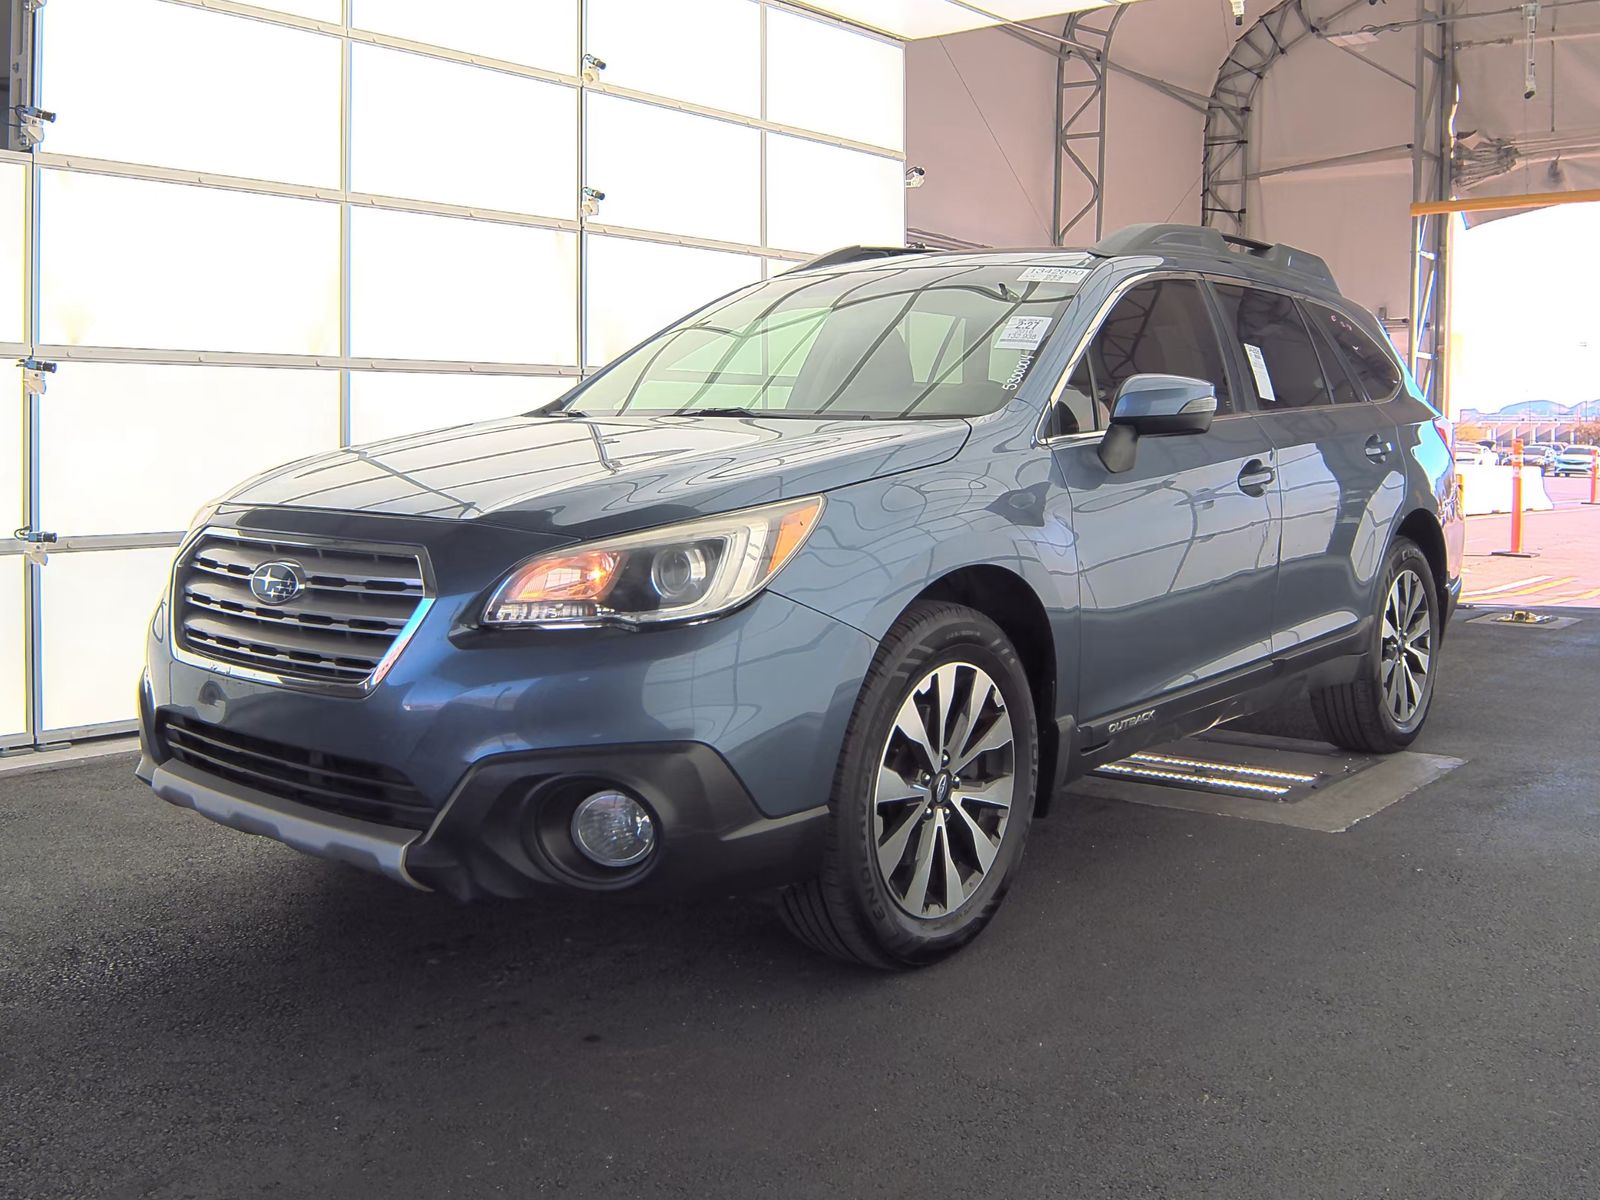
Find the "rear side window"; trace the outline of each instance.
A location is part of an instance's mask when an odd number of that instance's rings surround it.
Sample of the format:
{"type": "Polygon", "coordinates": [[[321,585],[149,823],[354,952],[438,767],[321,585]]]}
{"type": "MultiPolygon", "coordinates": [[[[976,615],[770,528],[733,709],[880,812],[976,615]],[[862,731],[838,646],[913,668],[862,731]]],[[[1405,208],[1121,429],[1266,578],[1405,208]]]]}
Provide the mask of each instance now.
{"type": "Polygon", "coordinates": [[[1263,411],[1305,408],[1333,403],[1334,398],[1327,383],[1310,333],[1293,298],[1284,294],[1235,285],[1219,285],[1215,288],[1229,334],[1238,340],[1263,411]]]}
{"type": "Polygon", "coordinates": [[[1367,397],[1356,383],[1341,353],[1313,316],[1309,322],[1328,383],[1335,403],[1340,404],[1364,403],[1367,397]]]}
{"type": "Polygon", "coordinates": [[[1393,399],[1399,394],[1402,385],[1401,376],[1390,355],[1348,317],[1332,309],[1316,303],[1308,303],[1307,308],[1312,320],[1335,344],[1369,399],[1380,404],[1393,399]]]}
{"type": "Polygon", "coordinates": [[[1063,400],[1069,411],[1083,411],[1082,397],[1092,401],[1098,427],[1105,426],[1118,388],[1133,375],[1153,373],[1179,375],[1215,384],[1219,415],[1234,412],[1228,377],[1215,325],[1198,284],[1190,280],[1172,279],[1147,282],[1129,290],[1107,316],[1070,379],[1063,400]]]}

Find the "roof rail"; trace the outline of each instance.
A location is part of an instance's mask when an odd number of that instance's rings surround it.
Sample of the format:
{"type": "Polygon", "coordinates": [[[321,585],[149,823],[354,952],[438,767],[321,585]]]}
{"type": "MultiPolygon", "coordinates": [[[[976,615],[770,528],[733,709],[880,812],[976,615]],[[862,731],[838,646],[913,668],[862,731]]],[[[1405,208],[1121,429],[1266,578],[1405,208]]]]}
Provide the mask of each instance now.
{"type": "Polygon", "coordinates": [[[810,270],[878,259],[928,252],[928,247],[919,244],[900,246],[849,246],[830,251],[803,262],[786,273],[810,270]]]}
{"type": "Polygon", "coordinates": [[[1174,224],[1144,224],[1131,226],[1110,235],[1091,248],[1094,253],[1105,257],[1172,252],[1198,253],[1224,259],[1245,256],[1267,267],[1313,280],[1337,292],[1338,286],[1326,262],[1317,255],[1285,244],[1270,244],[1234,235],[1227,235],[1214,228],[1174,224]]]}

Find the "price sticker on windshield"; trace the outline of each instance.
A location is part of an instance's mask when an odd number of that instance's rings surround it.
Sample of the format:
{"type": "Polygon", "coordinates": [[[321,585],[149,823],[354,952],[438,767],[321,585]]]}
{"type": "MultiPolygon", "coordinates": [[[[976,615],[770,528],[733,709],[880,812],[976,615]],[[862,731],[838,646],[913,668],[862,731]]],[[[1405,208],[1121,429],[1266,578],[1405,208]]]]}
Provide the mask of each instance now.
{"type": "Polygon", "coordinates": [[[1091,273],[1087,268],[1035,266],[1022,271],[1019,276],[1019,281],[1028,282],[1080,283],[1091,273]]]}
{"type": "Polygon", "coordinates": [[[1040,316],[1014,316],[1009,319],[996,345],[998,349],[1034,350],[1041,344],[1048,332],[1052,318],[1040,316]]]}

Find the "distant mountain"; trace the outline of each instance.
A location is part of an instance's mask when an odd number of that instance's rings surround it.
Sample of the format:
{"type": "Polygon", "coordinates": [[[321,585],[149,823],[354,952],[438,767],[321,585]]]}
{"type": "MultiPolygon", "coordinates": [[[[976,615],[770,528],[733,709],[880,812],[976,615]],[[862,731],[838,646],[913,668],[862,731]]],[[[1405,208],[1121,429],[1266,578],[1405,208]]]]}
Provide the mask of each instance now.
{"type": "Polygon", "coordinates": [[[1474,408],[1463,409],[1460,414],[1461,421],[1510,420],[1587,420],[1600,419],[1600,398],[1568,405],[1549,400],[1530,400],[1511,403],[1497,410],[1485,411],[1474,408]]]}

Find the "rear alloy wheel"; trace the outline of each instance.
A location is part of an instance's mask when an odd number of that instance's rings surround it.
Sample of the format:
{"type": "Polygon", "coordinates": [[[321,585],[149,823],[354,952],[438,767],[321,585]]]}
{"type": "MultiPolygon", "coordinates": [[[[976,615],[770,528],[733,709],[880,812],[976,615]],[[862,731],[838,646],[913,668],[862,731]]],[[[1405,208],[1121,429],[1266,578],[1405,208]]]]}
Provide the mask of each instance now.
{"type": "Polygon", "coordinates": [[[1410,745],[1421,731],[1431,703],[1438,660],[1440,618],[1432,570],[1421,550],[1411,541],[1399,538],[1389,552],[1375,631],[1376,645],[1363,660],[1355,681],[1311,692],[1313,714],[1324,737],[1344,749],[1370,753],[1394,753],[1410,745]]]}
{"type": "Polygon", "coordinates": [[[984,615],[954,603],[915,604],[892,628],[872,665],[850,724],[835,781],[824,867],[818,878],[785,891],[778,908],[787,926],[800,940],[835,957],[884,968],[923,966],[951,953],[976,936],[997,910],[1020,859],[1036,795],[1038,742],[1032,698],[1020,660],[1004,634],[984,615]]]}

